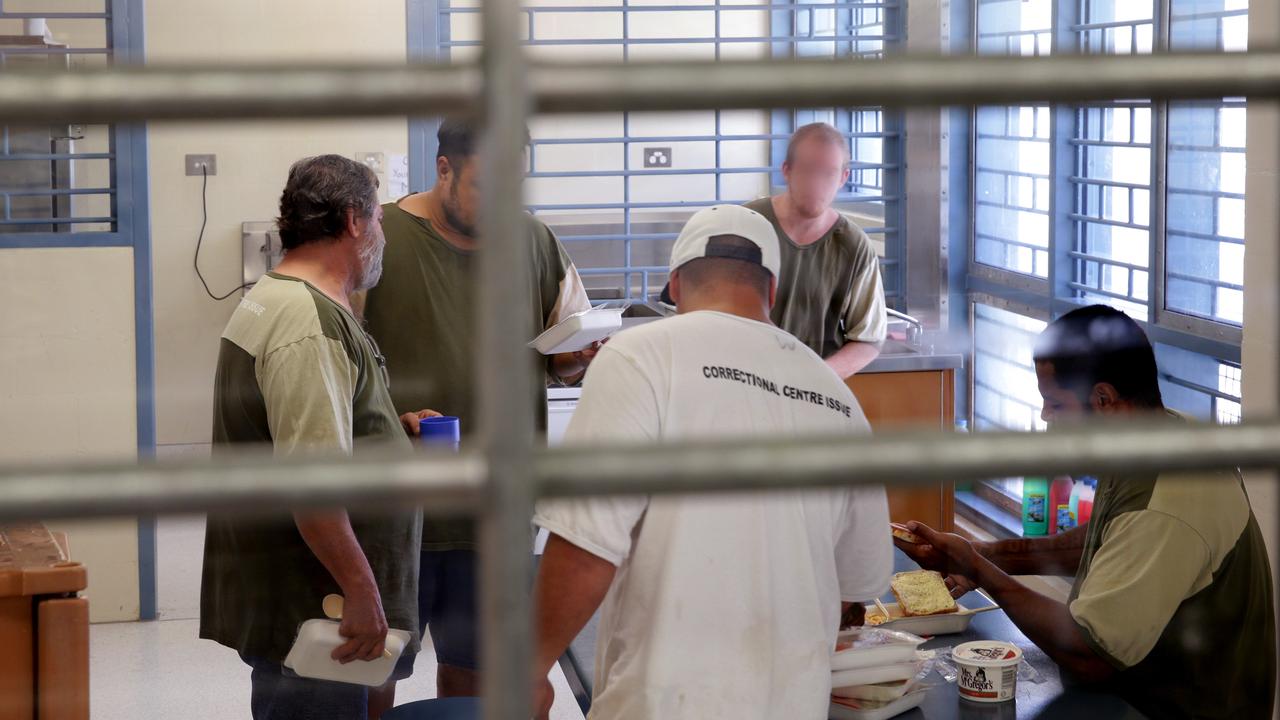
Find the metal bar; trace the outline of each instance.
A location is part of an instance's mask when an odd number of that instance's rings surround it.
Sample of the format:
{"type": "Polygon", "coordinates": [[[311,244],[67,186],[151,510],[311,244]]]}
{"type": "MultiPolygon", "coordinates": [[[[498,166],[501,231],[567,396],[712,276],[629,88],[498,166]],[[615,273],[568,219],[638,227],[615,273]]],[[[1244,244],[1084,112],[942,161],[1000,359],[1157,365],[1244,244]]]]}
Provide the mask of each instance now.
{"type": "MultiPolygon", "coordinates": [[[[720,5],[703,3],[686,5],[626,5],[540,6],[525,8],[525,12],[548,13],[617,13],[640,12],[712,12],[718,9],[725,11],[751,11],[796,10],[798,5],[790,3],[766,3],[757,5],[739,4],[728,4],[720,5]]],[[[480,6],[451,8],[441,10],[441,14],[478,14],[481,10],[480,6]]],[[[805,9],[834,9],[849,8],[850,4],[834,3],[803,5],[805,9]]],[[[854,3],[854,7],[877,8],[897,7],[899,3],[854,3]]]]}
{"type": "MultiPolygon", "coordinates": [[[[714,142],[718,137],[714,135],[657,136],[605,137],[550,138],[532,140],[530,144],[536,146],[545,145],[615,144],[625,142],[637,143],[646,142],[714,142]]],[[[790,138],[790,134],[748,134],[744,135],[725,135],[718,138],[725,142],[744,141],[786,140],[790,138]]],[[[894,137],[898,133],[886,132],[848,132],[839,134],[847,139],[862,138],[885,138],[894,137]]]]}
{"type": "MultiPolygon", "coordinates": [[[[699,168],[657,169],[653,168],[588,171],[548,171],[528,173],[526,178],[564,178],[609,177],[659,176],[678,176],[724,174],[762,174],[772,172],[772,167],[733,167],[721,168],[699,168]]],[[[850,170],[865,169],[897,169],[898,165],[891,163],[850,162],[850,170]]]]}
{"type": "MultiPolygon", "coordinates": [[[[917,432],[784,440],[712,441],[663,445],[661,453],[648,446],[556,448],[535,452],[529,467],[538,497],[668,494],[782,489],[879,483],[909,487],[946,480],[1052,473],[1207,469],[1236,467],[1250,469],[1280,467],[1280,420],[1228,426],[1185,424],[1095,424],[1040,433],[983,433],[968,435],[917,432]]],[[[362,459],[338,458],[300,462],[271,459],[166,463],[0,467],[0,519],[133,515],[140,512],[240,511],[250,513],[338,504],[359,507],[422,503],[432,513],[491,510],[492,495],[485,492],[486,462],[481,456],[465,453],[461,455],[387,455],[362,459]]],[[[520,555],[529,548],[526,514],[518,519],[520,555]]]]}
{"type": "MultiPolygon", "coordinates": [[[[832,42],[831,38],[823,36],[807,37],[787,37],[750,36],[746,37],[729,37],[718,39],[714,37],[699,37],[677,38],[667,37],[635,38],[625,41],[621,38],[562,38],[525,41],[524,46],[611,46],[628,44],[635,45],[691,45],[696,44],[711,45],[719,43],[744,44],[763,44],[776,42],[797,44],[810,43],[819,43],[828,44],[832,42]]],[[[442,47],[481,47],[481,41],[451,41],[442,43],[442,47]]],[[[884,41],[895,41],[900,39],[894,36],[867,36],[863,39],[878,39],[884,41]]]]}
{"type": "Polygon", "coordinates": [[[197,464],[172,461],[110,464],[89,468],[83,465],[9,466],[0,469],[0,519],[75,517],[221,511],[268,511],[340,504],[353,507],[419,504],[429,496],[429,512],[472,512],[480,501],[486,462],[473,455],[438,455],[431,460],[384,457],[373,459],[334,458],[306,463],[277,460],[265,455],[197,464]]]}
{"type": "MultiPolygon", "coordinates": [[[[1280,50],[1227,54],[1175,54],[1140,56],[1064,55],[1040,58],[901,56],[875,60],[750,60],[746,61],[556,65],[532,64],[528,74],[537,113],[863,105],[926,106],[1079,101],[1140,96],[1181,99],[1233,96],[1280,96],[1280,50]]],[[[72,116],[82,123],[130,119],[217,119],[263,117],[347,117],[386,114],[475,112],[481,77],[476,65],[372,64],[302,68],[247,66],[238,68],[192,67],[109,68],[70,72],[10,71],[0,76],[0,119],[13,122],[59,121],[72,116]]]]}
{"type": "Polygon", "coordinates": [[[479,298],[479,396],[481,441],[489,464],[480,524],[480,615],[482,715],[486,720],[505,720],[531,717],[531,607],[529,581],[532,569],[532,538],[528,527],[533,510],[533,482],[529,475],[536,412],[533,382],[527,363],[534,361],[523,342],[532,335],[530,314],[511,311],[529,303],[532,282],[524,252],[529,232],[522,205],[526,124],[531,108],[525,53],[520,43],[523,21],[520,0],[489,0],[482,5],[481,26],[484,48],[481,60],[484,77],[481,100],[484,135],[481,151],[481,235],[489,239],[480,258],[477,291],[479,298]]]}

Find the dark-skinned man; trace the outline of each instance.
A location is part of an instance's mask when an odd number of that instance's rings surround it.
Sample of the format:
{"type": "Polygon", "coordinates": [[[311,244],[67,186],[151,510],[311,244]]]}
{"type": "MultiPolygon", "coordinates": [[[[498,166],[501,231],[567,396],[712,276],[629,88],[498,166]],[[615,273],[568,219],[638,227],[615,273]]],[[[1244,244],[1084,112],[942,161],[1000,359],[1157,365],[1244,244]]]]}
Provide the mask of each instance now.
{"type": "MultiPolygon", "coordinates": [[[[988,592],[1024,634],[1048,654],[1066,672],[1083,682],[1106,686],[1152,718],[1271,718],[1276,682],[1275,628],[1271,578],[1266,550],[1239,473],[1134,473],[1100,476],[1093,514],[1086,525],[1052,537],[977,543],[915,523],[907,524],[926,544],[895,543],[924,567],[945,573],[956,597],[977,586],[988,592]],[[1010,575],[1074,574],[1075,580],[1067,604],[1036,593],[1010,575]]],[[[1034,356],[1045,421],[1053,425],[1103,420],[1180,422],[1163,407],[1154,350],[1140,327],[1121,312],[1102,305],[1073,310],[1048,326],[1037,342],[1034,356]]]]}

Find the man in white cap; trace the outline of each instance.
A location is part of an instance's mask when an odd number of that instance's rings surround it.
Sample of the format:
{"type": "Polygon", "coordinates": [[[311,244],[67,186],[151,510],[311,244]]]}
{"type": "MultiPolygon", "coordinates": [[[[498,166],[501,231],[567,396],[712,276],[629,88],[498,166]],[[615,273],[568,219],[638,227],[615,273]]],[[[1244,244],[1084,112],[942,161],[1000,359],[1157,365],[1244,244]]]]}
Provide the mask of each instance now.
{"type": "MultiPolygon", "coordinates": [[[[601,605],[591,719],[827,718],[831,657],[844,608],[876,598],[887,589],[893,561],[886,502],[882,487],[849,489],[707,496],[603,497],[541,503],[534,521],[552,534],[540,565],[535,592],[537,707],[544,715],[551,705],[546,673],[601,605]]],[[[868,425],[851,391],[815,352],[769,321],[780,263],[777,235],[765,217],[747,208],[725,205],[702,210],[687,223],[673,248],[671,289],[678,315],[621,333],[604,346],[588,371],[581,400],[566,435],[569,443],[666,442],[702,438],[770,438],[868,432],[868,425]]]]}

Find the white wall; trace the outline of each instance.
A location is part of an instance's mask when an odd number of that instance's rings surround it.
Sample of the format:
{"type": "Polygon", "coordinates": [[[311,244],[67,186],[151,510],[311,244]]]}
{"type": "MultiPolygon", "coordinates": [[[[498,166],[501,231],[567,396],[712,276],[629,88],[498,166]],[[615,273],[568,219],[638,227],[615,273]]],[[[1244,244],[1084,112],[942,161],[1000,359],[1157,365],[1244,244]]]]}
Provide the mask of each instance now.
{"type": "MultiPolygon", "coordinates": [[[[149,129],[152,232],[155,286],[157,432],[160,445],[207,443],[210,437],[213,379],[219,336],[240,294],[218,303],[207,297],[191,266],[201,216],[200,177],[185,177],[183,155],[190,153],[216,153],[219,173],[208,181],[209,220],[201,253],[201,268],[214,293],[221,295],[241,283],[241,222],[274,219],[289,165],[300,158],[325,152],[353,156],[368,150],[400,155],[407,152],[407,125],[403,117],[322,122],[153,123],[149,129]]],[[[403,61],[406,55],[405,0],[366,0],[356,3],[340,0],[218,0],[167,0],[146,4],[146,54],[149,63],[209,61],[226,63],[260,61],[328,62],[358,60],[403,61]]]]}
{"type": "MultiPolygon", "coordinates": [[[[0,438],[0,463],[93,460],[132,458],[136,452],[134,320],[132,250],[125,248],[102,249],[21,249],[0,251],[0,408],[0,438]]],[[[48,521],[49,528],[68,532],[72,557],[87,565],[92,621],[135,619],[138,615],[137,528],[133,518],[86,521],[48,521]]]]}

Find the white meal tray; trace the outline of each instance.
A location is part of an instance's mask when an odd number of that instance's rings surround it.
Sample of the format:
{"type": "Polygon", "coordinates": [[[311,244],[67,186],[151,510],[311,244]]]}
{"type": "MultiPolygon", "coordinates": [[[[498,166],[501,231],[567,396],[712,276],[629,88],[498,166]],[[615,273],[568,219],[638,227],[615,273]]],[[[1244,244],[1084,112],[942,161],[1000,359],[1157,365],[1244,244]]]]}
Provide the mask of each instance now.
{"type": "MultiPolygon", "coordinates": [[[[966,631],[975,615],[999,608],[994,606],[972,609],[959,606],[958,612],[924,616],[901,616],[901,612],[897,603],[883,603],[893,619],[872,627],[876,627],[897,630],[917,635],[928,636],[962,633],[966,631]]],[[[873,608],[868,608],[868,614],[875,612],[873,608]]]]}
{"type": "Polygon", "coordinates": [[[887,628],[882,625],[875,627],[859,627],[839,633],[837,640],[837,647],[846,642],[854,642],[856,646],[845,649],[839,649],[832,654],[831,667],[833,672],[878,666],[890,665],[915,661],[917,648],[924,643],[924,639],[913,634],[901,631],[897,628],[887,628]]]}
{"type": "Polygon", "coordinates": [[[906,712],[919,706],[924,700],[927,695],[927,688],[921,688],[887,703],[855,701],[857,708],[832,700],[830,704],[829,713],[830,720],[886,720],[906,712]]]}
{"type": "Polygon", "coordinates": [[[572,315],[546,330],[528,345],[544,355],[581,351],[588,348],[594,343],[609,337],[621,328],[624,308],[610,307],[598,307],[572,315]]]}
{"type": "Polygon", "coordinates": [[[410,640],[410,632],[393,629],[388,631],[385,643],[387,652],[380,658],[370,661],[355,660],[344,665],[331,658],[331,652],[347,641],[338,632],[340,624],[337,620],[313,619],[302,623],[296,640],[283,664],[302,677],[378,687],[386,683],[410,640]]]}
{"type": "Polygon", "coordinates": [[[879,666],[837,671],[832,671],[832,694],[843,697],[842,689],[860,686],[891,682],[913,678],[922,669],[924,661],[919,659],[913,659],[912,661],[879,666]]]}

